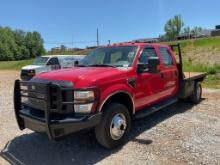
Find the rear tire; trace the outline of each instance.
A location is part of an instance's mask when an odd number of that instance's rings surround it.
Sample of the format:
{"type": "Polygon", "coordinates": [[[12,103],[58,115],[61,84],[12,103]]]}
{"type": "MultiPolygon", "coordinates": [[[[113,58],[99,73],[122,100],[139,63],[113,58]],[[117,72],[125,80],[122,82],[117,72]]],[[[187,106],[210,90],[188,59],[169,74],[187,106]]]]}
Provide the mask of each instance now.
{"type": "Polygon", "coordinates": [[[110,103],[110,104],[106,106],[103,110],[103,117],[101,122],[97,127],[96,125],[95,132],[96,138],[99,143],[106,148],[110,149],[118,146],[124,143],[126,139],[131,126],[131,118],[130,114],[128,110],[124,105],[116,103],[110,103]]]}
{"type": "Polygon", "coordinates": [[[196,104],[197,104],[201,101],[202,91],[202,87],[200,83],[196,83],[194,87],[194,89],[192,95],[190,97],[190,101],[196,104]]]}

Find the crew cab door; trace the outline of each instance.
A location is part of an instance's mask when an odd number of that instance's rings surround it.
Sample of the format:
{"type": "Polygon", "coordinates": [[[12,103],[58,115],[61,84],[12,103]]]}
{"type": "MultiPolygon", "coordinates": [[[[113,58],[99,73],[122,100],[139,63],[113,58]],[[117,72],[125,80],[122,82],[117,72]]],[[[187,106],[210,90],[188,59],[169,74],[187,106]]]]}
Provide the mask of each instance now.
{"type": "Polygon", "coordinates": [[[174,55],[171,50],[167,47],[159,47],[159,50],[163,65],[162,63],[162,65],[161,74],[163,78],[164,84],[164,89],[163,93],[164,97],[174,96],[176,94],[178,87],[178,71],[174,55]]]}
{"type": "MultiPolygon", "coordinates": [[[[163,78],[160,73],[161,72],[155,73],[149,73],[146,67],[146,72],[139,74],[137,74],[137,80],[136,97],[136,102],[138,109],[149,105],[154,103],[163,97],[163,95],[160,95],[163,93],[164,87],[164,82],[163,78]]],[[[154,47],[145,47],[142,52],[139,58],[138,63],[145,64],[149,65],[149,57],[159,57],[154,47]]]]}

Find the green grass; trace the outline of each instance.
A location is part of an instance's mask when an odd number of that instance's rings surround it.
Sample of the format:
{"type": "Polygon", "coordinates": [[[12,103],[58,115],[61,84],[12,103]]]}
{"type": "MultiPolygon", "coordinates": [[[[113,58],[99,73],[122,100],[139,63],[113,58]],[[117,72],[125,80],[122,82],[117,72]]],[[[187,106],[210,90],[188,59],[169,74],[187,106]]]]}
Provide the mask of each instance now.
{"type": "Polygon", "coordinates": [[[220,63],[219,65],[209,66],[202,64],[193,64],[193,63],[188,61],[187,63],[185,60],[184,64],[183,69],[184,67],[184,71],[189,72],[189,71],[194,72],[206,72],[208,74],[204,82],[203,83],[204,87],[209,88],[211,88],[220,89],[220,63]]]}
{"type": "Polygon", "coordinates": [[[208,75],[203,83],[203,86],[207,88],[209,88],[220,89],[220,76],[214,75],[208,75]]]}
{"type": "Polygon", "coordinates": [[[220,64],[218,65],[209,66],[204,64],[194,64],[190,61],[184,61],[183,64],[183,70],[187,72],[191,71],[192,72],[205,72],[212,75],[218,73],[220,73],[220,64]]]}
{"type": "Polygon", "coordinates": [[[184,71],[189,72],[187,71],[196,72],[204,72],[208,73],[208,75],[203,84],[205,87],[212,88],[219,88],[220,90],[220,64],[217,63],[212,65],[207,65],[206,62],[210,60],[207,56],[202,62],[204,63],[201,63],[195,62],[195,58],[194,56],[195,50],[204,54],[216,55],[220,54],[220,37],[212,37],[210,38],[192,39],[179,41],[167,42],[164,44],[175,44],[180,43],[182,51],[183,58],[184,60],[183,65],[184,71]],[[191,56],[186,58],[184,55],[187,53],[191,53],[191,56]]]}
{"type": "Polygon", "coordinates": [[[204,47],[220,47],[220,37],[211,37],[209,38],[205,38],[195,39],[183,40],[179,41],[165,42],[167,44],[173,44],[180,43],[181,45],[181,47],[183,50],[191,46],[195,48],[204,47]]]}
{"type": "Polygon", "coordinates": [[[20,61],[0,61],[0,70],[20,70],[23,66],[28,65],[29,65],[34,61],[32,60],[22,60],[20,61]]]}

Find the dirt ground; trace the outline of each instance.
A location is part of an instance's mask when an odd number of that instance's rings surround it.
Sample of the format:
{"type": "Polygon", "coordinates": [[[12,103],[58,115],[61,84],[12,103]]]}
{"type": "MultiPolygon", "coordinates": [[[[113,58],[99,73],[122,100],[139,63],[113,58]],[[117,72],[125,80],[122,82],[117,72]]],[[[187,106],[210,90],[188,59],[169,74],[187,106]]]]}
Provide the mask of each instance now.
{"type": "Polygon", "coordinates": [[[101,147],[96,141],[93,132],[87,132],[70,136],[61,141],[57,142],[49,141],[46,136],[28,130],[22,131],[19,130],[16,123],[13,110],[13,81],[19,77],[19,73],[14,71],[0,71],[0,152],[1,150],[0,161],[0,165],[9,164],[49,164],[53,165],[58,164],[139,164],[154,164],[152,165],[163,164],[220,164],[220,90],[204,89],[203,100],[201,103],[195,106],[189,103],[183,102],[178,103],[139,121],[134,121],[132,127],[130,134],[129,139],[125,145],[113,150],[107,150],[101,147]]]}

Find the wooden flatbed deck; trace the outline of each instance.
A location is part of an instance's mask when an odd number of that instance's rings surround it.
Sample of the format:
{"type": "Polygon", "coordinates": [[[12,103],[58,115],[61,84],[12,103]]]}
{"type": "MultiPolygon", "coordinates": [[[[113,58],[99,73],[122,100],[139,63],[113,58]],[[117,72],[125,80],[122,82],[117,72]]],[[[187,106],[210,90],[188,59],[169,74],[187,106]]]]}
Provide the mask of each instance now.
{"type": "Polygon", "coordinates": [[[184,76],[185,76],[184,80],[193,80],[197,79],[204,78],[206,77],[206,73],[198,72],[184,72],[184,76]]]}

